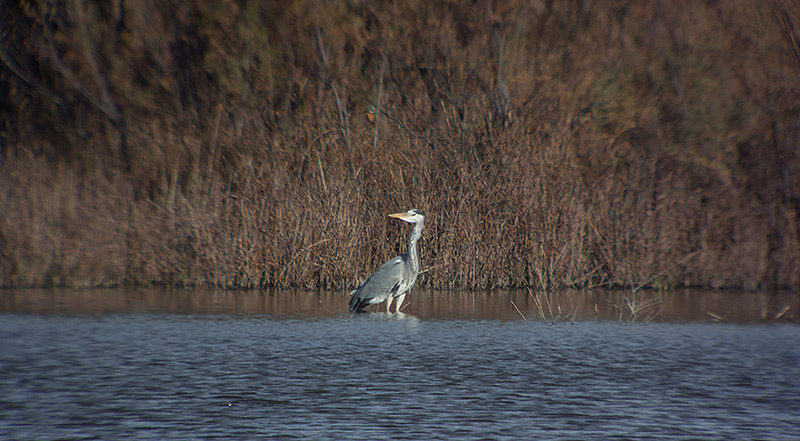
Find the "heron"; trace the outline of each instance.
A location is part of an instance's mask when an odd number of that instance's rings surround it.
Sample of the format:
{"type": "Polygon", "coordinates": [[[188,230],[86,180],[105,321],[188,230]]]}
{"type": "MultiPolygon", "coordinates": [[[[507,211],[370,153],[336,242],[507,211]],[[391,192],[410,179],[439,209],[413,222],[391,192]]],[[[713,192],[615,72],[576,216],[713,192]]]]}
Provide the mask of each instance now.
{"type": "Polygon", "coordinates": [[[417,209],[412,209],[406,212],[390,214],[389,217],[400,219],[413,225],[412,231],[408,241],[408,248],[406,253],[392,259],[385,263],[366,279],[354,290],[350,293],[351,297],[349,304],[350,312],[359,312],[367,306],[387,302],[387,313],[391,312],[391,305],[396,299],[396,312],[400,313],[400,308],[407,292],[411,290],[419,273],[419,259],[417,254],[416,243],[420,239],[424,225],[424,215],[422,211],[417,209]]]}

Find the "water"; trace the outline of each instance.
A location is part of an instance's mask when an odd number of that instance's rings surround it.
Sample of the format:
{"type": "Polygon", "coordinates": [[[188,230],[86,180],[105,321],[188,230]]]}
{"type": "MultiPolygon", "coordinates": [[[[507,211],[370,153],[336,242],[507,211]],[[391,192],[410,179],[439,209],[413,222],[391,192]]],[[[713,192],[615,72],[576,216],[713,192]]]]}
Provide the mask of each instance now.
{"type": "MultiPolygon", "coordinates": [[[[96,295],[115,297],[109,292],[77,295],[90,311],[81,311],[62,297],[36,303],[43,313],[18,310],[33,307],[17,293],[11,301],[5,293],[0,322],[0,439],[72,440],[93,439],[522,439],[800,439],[800,326],[771,320],[749,324],[726,324],[710,321],[647,323],[613,320],[536,320],[529,309],[498,318],[477,318],[469,313],[452,316],[361,314],[351,317],[341,309],[321,314],[320,294],[284,295],[235,294],[230,298],[239,310],[264,310],[283,305],[280,313],[197,313],[197,309],[232,309],[227,300],[183,302],[173,298],[141,304],[135,294],[125,293],[122,299],[86,301],[96,295]],[[53,313],[53,304],[68,312],[53,313]]],[[[428,301],[417,295],[417,309],[428,301]]]]}

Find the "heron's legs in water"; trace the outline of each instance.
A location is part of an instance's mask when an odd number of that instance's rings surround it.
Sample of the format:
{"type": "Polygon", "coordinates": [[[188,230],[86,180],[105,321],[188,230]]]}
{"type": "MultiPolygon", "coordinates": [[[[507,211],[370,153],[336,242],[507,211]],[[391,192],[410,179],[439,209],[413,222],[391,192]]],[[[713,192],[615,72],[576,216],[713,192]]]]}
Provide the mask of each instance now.
{"type": "Polygon", "coordinates": [[[387,313],[391,313],[391,306],[393,302],[393,298],[390,296],[387,301],[387,313]]]}
{"type": "Polygon", "coordinates": [[[396,312],[399,313],[400,313],[402,302],[403,304],[404,298],[406,294],[402,294],[396,298],[396,312]]]}

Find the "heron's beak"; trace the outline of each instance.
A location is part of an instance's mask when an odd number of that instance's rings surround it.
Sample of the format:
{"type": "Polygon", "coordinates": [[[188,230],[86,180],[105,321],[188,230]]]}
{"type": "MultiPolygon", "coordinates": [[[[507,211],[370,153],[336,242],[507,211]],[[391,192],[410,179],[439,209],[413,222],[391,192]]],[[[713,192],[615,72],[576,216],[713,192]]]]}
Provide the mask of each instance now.
{"type": "Polygon", "coordinates": [[[406,221],[410,216],[406,213],[392,213],[394,214],[390,214],[389,217],[396,218],[406,221]]]}

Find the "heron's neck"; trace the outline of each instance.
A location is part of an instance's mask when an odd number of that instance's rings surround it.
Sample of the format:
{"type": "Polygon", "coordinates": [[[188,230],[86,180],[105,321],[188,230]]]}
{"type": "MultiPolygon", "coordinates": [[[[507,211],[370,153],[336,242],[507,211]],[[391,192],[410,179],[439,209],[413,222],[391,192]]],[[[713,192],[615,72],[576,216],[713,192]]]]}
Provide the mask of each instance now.
{"type": "Polygon", "coordinates": [[[415,271],[419,271],[419,261],[417,251],[416,243],[420,238],[425,224],[421,221],[414,224],[408,244],[408,248],[407,253],[409,262],[412,267],[415,271]]]}

